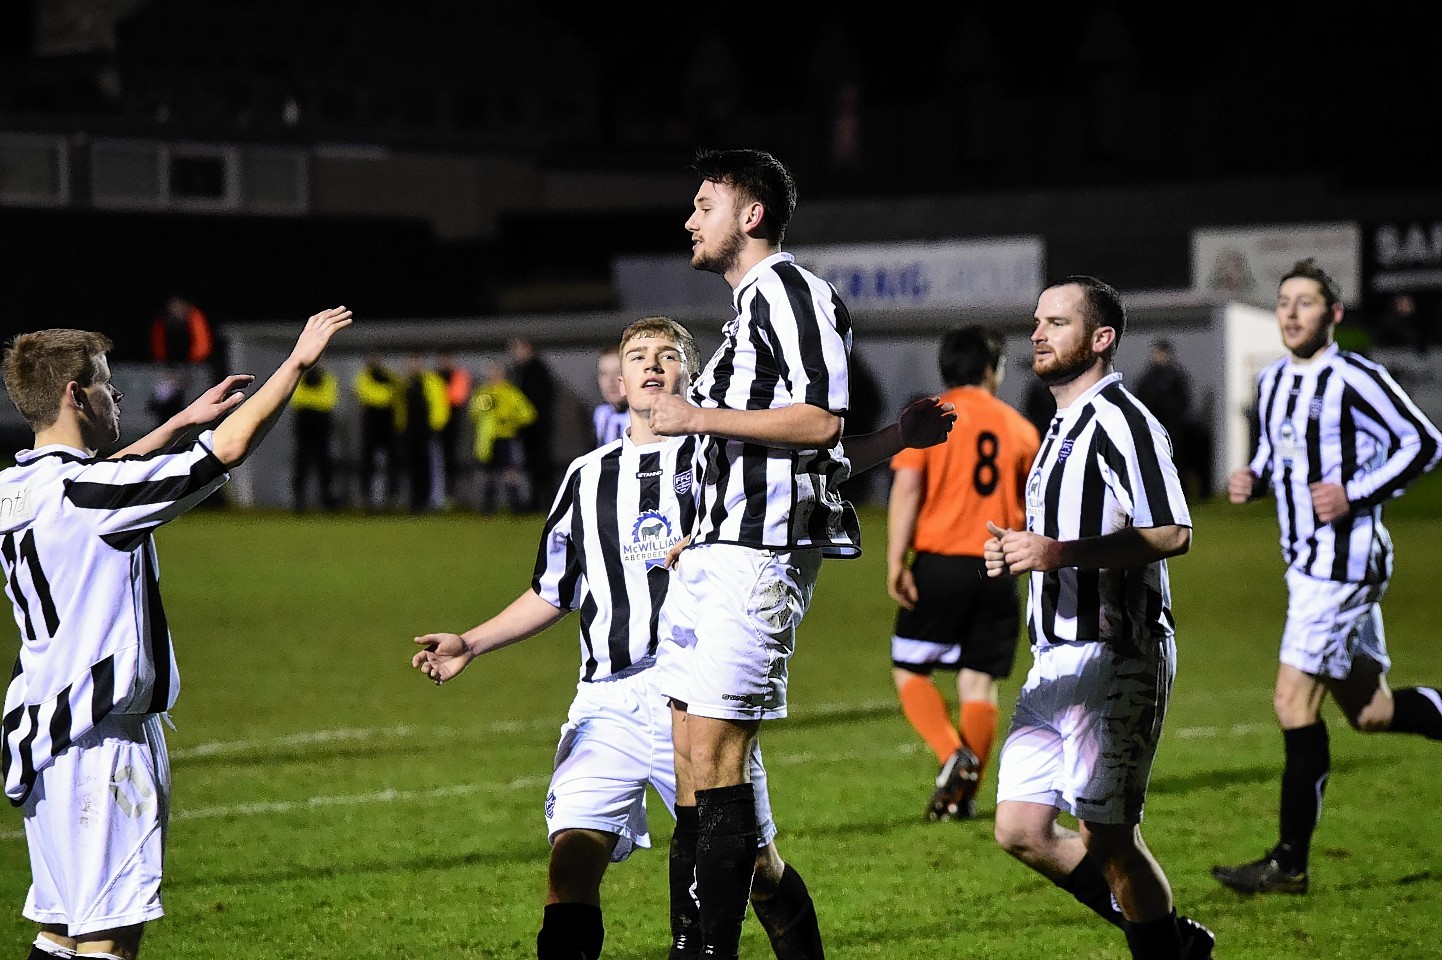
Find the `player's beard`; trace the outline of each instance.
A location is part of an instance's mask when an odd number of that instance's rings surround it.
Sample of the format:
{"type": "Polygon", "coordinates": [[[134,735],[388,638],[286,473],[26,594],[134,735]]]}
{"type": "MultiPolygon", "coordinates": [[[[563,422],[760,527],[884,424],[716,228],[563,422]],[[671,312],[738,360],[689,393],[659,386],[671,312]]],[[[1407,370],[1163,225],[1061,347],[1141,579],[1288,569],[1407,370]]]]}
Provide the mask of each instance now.
{"type": "Polygon", "coordinates": [[[746,235],[738,226],[733,224],[731,230],[721,241],[718,249],[709,254],[700,250],[693,256],[692,265],[694,269],[725,275],[737,262],[746,239],[746,235]]]}
{"type": "Polygon", "coordinates": [[[1051,364],[1044,370],[1037,369],[1034,360],[1033,369],[1037,376],[1050,386],[1059,386],[1073,381],[1090,369],[1095,361],[1095,357],[1090,348],[1090,343],[1088,338],[1066,353],[1053,352],[1051,364]]]}

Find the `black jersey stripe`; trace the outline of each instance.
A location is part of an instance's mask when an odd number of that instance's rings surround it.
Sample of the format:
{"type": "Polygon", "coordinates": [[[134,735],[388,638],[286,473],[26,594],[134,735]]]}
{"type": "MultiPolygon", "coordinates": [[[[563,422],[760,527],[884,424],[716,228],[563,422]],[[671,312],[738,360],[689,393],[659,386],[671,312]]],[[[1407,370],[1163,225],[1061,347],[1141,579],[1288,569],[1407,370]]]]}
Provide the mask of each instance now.
{"type": "Polygon", "coordinates": [[[75,480],[66,482],[66,497],[79,508],[113,511],[130,507],[174,502],[186,499],[213,483],[224,474],[224,467],[211,455],[195,461],[190,470],[182,475],[132,483],[113,484],[100,482],[75,480]]]}

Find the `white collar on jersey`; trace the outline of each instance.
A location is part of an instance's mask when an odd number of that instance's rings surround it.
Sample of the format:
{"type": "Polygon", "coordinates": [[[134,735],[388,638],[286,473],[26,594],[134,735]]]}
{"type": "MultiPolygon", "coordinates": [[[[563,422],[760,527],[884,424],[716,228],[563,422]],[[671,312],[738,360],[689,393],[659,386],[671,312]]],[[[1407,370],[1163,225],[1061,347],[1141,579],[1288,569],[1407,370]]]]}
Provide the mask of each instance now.
{"type": "Polygon", "coordinates": [[[742,278],[735,288],[733,295],[733,304],[736,310],[740,310],[740,295],[757,277],[764,270],[769,269],[781,262],[794,262],[794,256],[789,253],[779,251],[768,256],[753,266],[742,278]]]}
{"type": "Polygon", "coordinates": [[[15,453],[14,458],[17,464],[26,462],[46,455],[58,453],[70,454],[79,459],[87,460],[92,459],[92,455],[86,451],[81,449],[62,444],[51,444],[40,448],[19,450],[15,453]]]}

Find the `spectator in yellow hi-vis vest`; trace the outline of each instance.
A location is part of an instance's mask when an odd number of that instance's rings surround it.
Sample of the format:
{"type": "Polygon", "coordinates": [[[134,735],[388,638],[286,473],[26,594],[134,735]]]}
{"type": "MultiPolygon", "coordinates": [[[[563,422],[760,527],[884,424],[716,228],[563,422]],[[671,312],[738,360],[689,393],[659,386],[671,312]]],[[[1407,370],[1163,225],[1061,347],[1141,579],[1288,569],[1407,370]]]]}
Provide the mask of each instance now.
{"type": "Polygon", "coordinates": [[[353,388],[361,413],[361,443],[357,468],[361,505],[371,510],[377,505],[373,483],[377,455],[384,458],[385,498],[392,501],[397,497],[399,485],[399,470],[397,460],[397,409],[400,392],[400,378],[385,365],[382,354],[377,350],[368,354],[365,366],[358,372],[353,382],[353,388]]]}
{"type": "Polygon", "coordinates": [[[443,500],[443,471],[438,437],[451,416],[445,381],[435,370],[427,369],[421,356],[413,353],[406,357],[406,374],[401,390],[401,402],[397,409],[408,481],[408,502],[411,513],[419,513],[438,508],[443,500]]]}
{"type": "Polygon", "coordinates": [[[474,452],[477,464],[476,503],[480,511],[489,513],[498,508],[514,511],[525,503],[520,445],[516,438],[521,430],[536,420],[537,410],[523,392],[507,378],[505,368],[499,361],[491,360],[486,364],[484,381],[472,394],[468,410],[475,432],[474,452]]]}
{"type": "Polygon", "coordinates": [[[311,467],[315,467],[318,487],[316,496],[324,509],[333,510],[337,504],[332,483],[333,471],[331,440],[334,411],[338,401],[339,389],[336,376],[317,364],[305,373],[290,400],[290,406],[295,414],[294,430],[295,440],[292,473],[293,504],[296,512],[304,512],[307,502],[307,488],[311,467]]]}

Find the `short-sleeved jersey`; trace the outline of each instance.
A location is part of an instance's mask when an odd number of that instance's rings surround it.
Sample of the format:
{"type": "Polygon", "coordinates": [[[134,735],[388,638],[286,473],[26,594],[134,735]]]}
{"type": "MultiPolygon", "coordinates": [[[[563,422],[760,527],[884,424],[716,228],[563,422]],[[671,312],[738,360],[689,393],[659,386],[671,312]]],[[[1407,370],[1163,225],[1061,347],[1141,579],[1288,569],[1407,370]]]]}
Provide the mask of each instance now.
{"type": "Polygon", "coordinates": [[[693,464],[697,439],[688,435],[638,447],[628,436],[576,458],[568,469],[549,514],[540,543],[532,586],[538,595],[556,607],[580,612],[581,682],[599,681],[648,663],[658,645],[658,620],[671,578],[663,559],[694,522],[693,464]]]}
{"type": "Polygon", "coordinates": [[[623,437],[630,423],[630,409],[618,410],[609,403],[600,403],[593,409],[593,428],[597,446],[603,446],[623,437]]]}
{"type": "Polygon", "coordinates": [[[158,566],[152,530],[203,501],[229,477],[211,451],[212,434],[208,433],[180,452],[110,460],[89,458],[83,451],[57,445],[17,453],[15,466],[0,472],[0,560],[21,638],[21,648],[4,701],[2,766],[6,794],[16,806],[24,801],[41,769],[109,713],[146,714],[166,711],[174,704],[179,688],[179,675],[159,591],[158,566]]]}
{"type": "MultiPolygon", "coordinates": [[[[832,286],[794,263],[790,254],[776,253],[755,265],[734,289],[735,318],[724,326],[722,343],[693,385],[692,400],[703,407],[742,410],[767,410],[805,402],[844,417],[849,405],[849,359],[852,341],[850,316],[832,286]]],[[[790,450],[716,437],[702,437],[696,542],[717,542],[783,550],[816,546],[832,556],[859,556],[861,530],[854,510],[837,489],[851,474],[840,443],[827,450],[790,450]]]]}
{"type": "MultiPolygon", "coordinates": [[[[1121,385],[1121,374],[1109,374],[1056,415],[1044,437],[1026,487],[1027,530],[1066,542],[1110,534],[1129,527],[1192,526],[1166,432],[1145,407],[1121,385]]],[[[1027,610],[1032,645],[1105,641],[1127,656],[1151,649],[1174,633],[1167,564],[1161,559],[1138,568],[1081,569],[1074,567],[1030,574],[1027,610]]]]}
{"type": "Polygon", "coordinates": [[[1282,552],[1288,566],[1315,578],[1347,582],[1383,582],[1391,575],[1392,545],[1382,519],[1382,502],[1400,495],[1413,480],[1437,464],[1442,446],[1442,435],[1381,366],[1333,344],[1306,365],[1285,357],[1265,368],[1259,376],[1257,404],[1258,445],[1249,467],[1276,495],[1282,552]],[[1309,485],[1318,481],[1342,485],[1352,508],[1346,516],[1326,524],[1318,520],[1313,510],[1309,485]]]}
{"type": "Polygon", "coordinates": [[[917,470],[923,473],[923,497],[911,548],[924,553],[982,557],[984,542],[990,537],[985,525],[988,519],[1013,530],[1025,523],[1023,496],[1028,473],[1040,445],[1037,429],[1017,411],[980,386],[963,386],[945,391],[940,401],[954,405],[957,418],[945,442],[928,448],[906,448],[891,459],[891,470],[917,470]]]}

